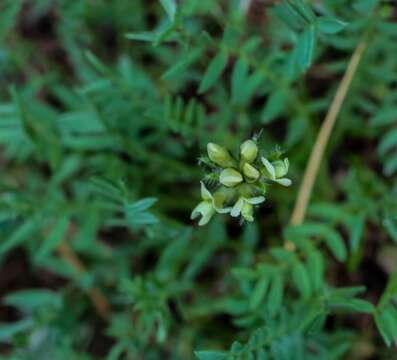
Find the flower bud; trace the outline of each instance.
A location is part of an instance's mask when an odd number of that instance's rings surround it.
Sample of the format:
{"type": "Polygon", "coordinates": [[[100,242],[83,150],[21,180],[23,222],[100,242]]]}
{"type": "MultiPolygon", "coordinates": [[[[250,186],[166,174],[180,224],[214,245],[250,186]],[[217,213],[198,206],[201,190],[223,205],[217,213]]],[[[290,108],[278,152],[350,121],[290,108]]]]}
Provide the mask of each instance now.
{"type": "Polygon", "coordinates": [[[248,183],[249,182],[254,182],[260,177],[260,173],[255,167],[248,163],[245,163],[243,167],[243,173],[248,183]]]}
{"type": "Polygon", "coordinates": [[[244,202],[244,204],[241,210],[241,216],[247,221],[251,222],[254,220],[253,215],[253,205],[247,202],[244,202]]]}
{"type": "Polygon", "coordinates": [[[288,172],[289,166],[289,162],[287,158],[283,160],[284,161],[280,160],[274,161],[272,164],[274,168],[275,172],[276,178],[281,178],[285,176],[288,172]]]}
{"type": "Polygon", "coordinates": [[[247,161],[249,162],[253,162],[256,158],[258,153],[258,148],[255,142],[255,141],[251,140],[247,140],[241,144],[240,149],[241,156],[247,161]]]}
{"type": "Polygon", "coordinates": [[[243,178],[241,174],[236,170],[231,168],[227,168],[222,171],[220,175],[219,181],[224,185],[228,187],[233,187],[242,182],[243,178]]]}
{"type": "Polygon", "coordinates": [[[234,165],[234,162],[231,156],[227,150],[220,146],[214,143],[208,143],[207,145],[207,149],[208,155],[211,161],[216,164],[222,167],[229,167],[234,165]]]}

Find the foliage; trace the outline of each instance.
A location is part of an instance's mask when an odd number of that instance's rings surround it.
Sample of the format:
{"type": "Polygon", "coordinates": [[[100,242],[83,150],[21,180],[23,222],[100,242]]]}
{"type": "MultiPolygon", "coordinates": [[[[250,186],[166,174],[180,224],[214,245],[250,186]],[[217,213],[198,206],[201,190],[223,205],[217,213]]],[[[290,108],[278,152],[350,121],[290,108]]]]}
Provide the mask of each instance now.
{"type": "Polygon", "coordinates": [[[5,0],[0,3],[0,160],[3,170],[0,182],[0,261],[2,268],[0,325],[1,359],[223,359],[391,359],[397,347],[397,196],[397,136],[396,127],[397,27],[394,4],[375,0],[270,1],[160,0],[99,0],[93,1],[5,0]],[[279,144],[287,153],[292,187],[274,187],[267,202],[255,213],[255,222],[242,224],[230,217],[215,217],[203,228],[188,219],[199,199],[198,183],[204,176],[197,159],[211,142],[232,150],[259,132],[258,147],[268,154],[279,144]],[[305,222],[297,227],[287,224],[319,127],[355,47],[363,40],[367,45],[321,165],[305,222]]]}

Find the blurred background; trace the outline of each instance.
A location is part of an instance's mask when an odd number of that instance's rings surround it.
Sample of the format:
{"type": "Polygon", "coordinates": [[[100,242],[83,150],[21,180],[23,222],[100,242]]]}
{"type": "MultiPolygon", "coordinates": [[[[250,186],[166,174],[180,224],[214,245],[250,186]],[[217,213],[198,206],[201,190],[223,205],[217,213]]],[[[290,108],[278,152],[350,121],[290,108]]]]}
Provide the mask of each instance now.
{"type": "MultiPolygon", "coordinates": [[[[397,311],[397,276],[393,274],[397,256],[396,198],[397,142],[397,7],[393,1],[359,0],[268,1],[262,0],[201,1],[113,0],[0,0],[0,349],[1,359],[193,359],[195,349],[227,350],[235,340],[245,343],[257,327],[269,326],[280,336],[268,343],[260,359],[391,359],[396,358],[397,311]],[[298,236],[331,243],[330,249],[318,244],[324,267],[324,287],[366,286],[361,297],[376,306],[376,317],[361,313],[345,314],[325,308],[321,324],[315,331],[281,335],[289,320],[312,309],[306,297],[301,300],[286,274],[279,299],[271,321],[267,316],[265,295],[252,281],[267,265],[286,260],[286,255],[269,251],[282,247],[299,186],[319,129],[351,57],[359,43],[366,47],[334,128],[317,177],[307,217],[307,229],[298,236]],[[266,203],[255,212],[255,223],[242,225],[230,217],[217,215],[208,226],[199,228],[190,218],[191,211],[201,199],[199,182],[204,173],[198,162],[210,141],[236,151],[241,142],[262,131],[259,145],[264,154],[279,145],[290,161],[291,188],[272,188],[266,203]]],[[[218,353],[199,353],[200,359],[222,359],[218,353]]],[[[228,359],[251,359],[247,356],[231,354],[228,359]]],[[[361,303],[344,307],[356,311],[361,303]]]]}

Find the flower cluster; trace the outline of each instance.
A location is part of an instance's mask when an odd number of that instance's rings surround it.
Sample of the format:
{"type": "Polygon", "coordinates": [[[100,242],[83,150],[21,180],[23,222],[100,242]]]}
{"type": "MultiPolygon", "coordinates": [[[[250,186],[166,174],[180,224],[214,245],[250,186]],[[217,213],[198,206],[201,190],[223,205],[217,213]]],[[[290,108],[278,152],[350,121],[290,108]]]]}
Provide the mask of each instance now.
{"type": "Polygon", "coordinates": [[[241,216],[243,220],[251,222],[254,220],[254,206],[264,202],[267,186],[272,183],[276,183],[285,186],[291,186],[291,180],[285,177],[287,175],[289,167],[289,162],[287,158],[281,159],[281,152],[276,152],[267,158],[259,155],[257,142],[255,138],[244,141],[241,145],[238,158],[233,157],[226,149],[214,143],[207,144],[208,159],[203,162],[208,165],[210,171],[206,178],[214,188],[212,193],[208,190],[203,181],[201,181],[201,194],[202,200],[192,211],[191,218],[194,219],[201,216],[199,225],[203,225],[207,224],[215,213],[225,214],[228,213],[233,217],[237,217],[241,216]]]}

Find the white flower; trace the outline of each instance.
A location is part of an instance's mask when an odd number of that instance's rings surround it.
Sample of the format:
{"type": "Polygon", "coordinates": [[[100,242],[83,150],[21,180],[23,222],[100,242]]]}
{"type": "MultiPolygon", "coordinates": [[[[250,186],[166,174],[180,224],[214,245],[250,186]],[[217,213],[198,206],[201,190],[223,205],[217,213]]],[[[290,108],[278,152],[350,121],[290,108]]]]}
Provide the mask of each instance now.
{"type": "Polygon", "coordinates": [[[282,177],[287,174],[289,167],[289,162],[287,158],[282,161],[280,160],[275,161],[271,164],[266,158],[262,157],[261,160],[263,164],[265,167],[267,174],[266,174],[268,178],[273,181],[278,183],[281,185],[285,186],[289,186],[293,183],[290,179],[282,177]]]}
{"type": "Polygon", "coordinates": [[[220,192],[216,193],[213,196],[211,193],[205,186],[203,182],[199,182],[201,183],[201,194],[202,200],[193,210],[191,214],[191,218],[192,220],[196,218],[201,215],[201,218],[198,224],[200,226],[206,225],[210,220],[215,213],[215,212],[222,213],[226,213],[230,212],[231,208],[221,208],[224,198],[220,192]]]}
{"type": "Polygon", "coordinates": [[[242,196],[240,196],[238,200],[235,204],[231,210],[230,215],[233,217],[238,217],[241,213],[241,215],[245,220],[249,221],[253,221],[253,205],[256,205],[261,203],[265,201],[265,197],[263,196],[259,196],[250,198],[246,198],[242,196]]]}

